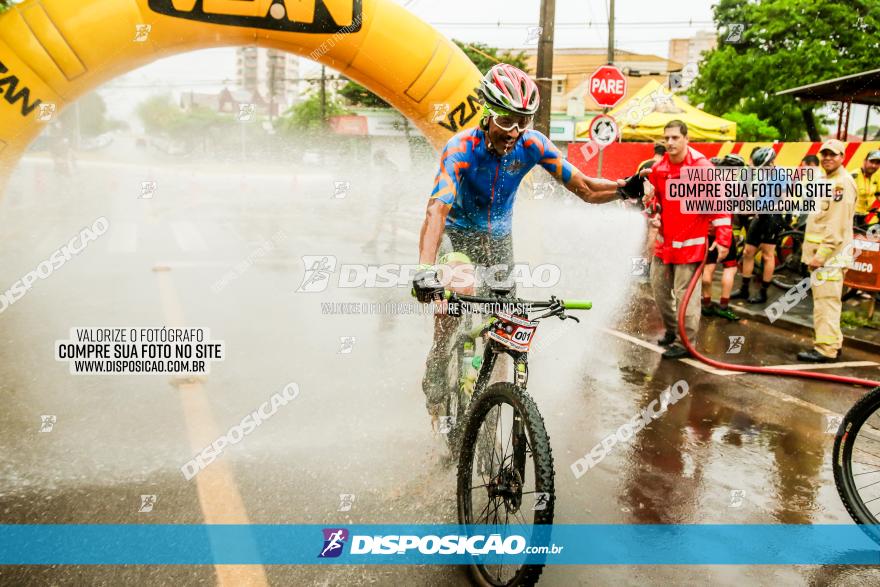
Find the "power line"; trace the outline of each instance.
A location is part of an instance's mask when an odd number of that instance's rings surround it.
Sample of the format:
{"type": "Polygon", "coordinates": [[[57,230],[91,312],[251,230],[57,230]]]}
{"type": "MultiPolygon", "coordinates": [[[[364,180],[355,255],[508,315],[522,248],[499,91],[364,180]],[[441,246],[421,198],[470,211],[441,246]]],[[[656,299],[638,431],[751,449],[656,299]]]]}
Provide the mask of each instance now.
{"type": "MultiPolygon", "coordinates": [[[[136,84],[117,84],[111,83],[104,86],[103,89],[107,90],[118,89],[127,89],[150,88],[161,89],[166,87],[179,86],[193,86],[204,85],[227,86],[239,86],[239,82],[235,80],[224,79],[214,80],[201,80],[190,82],[186,81],[164,82],[160,82],[136,84]]],[[[320,82],[322,77],[285,78],[276,78],[275,82],[320,82]]],[[[348,81],[348,78],[337,76],[326,76],[327,81],[348,81]]]]}
{"type": "MultiPolygon", "coordinates": [[[[427,22],[433,26],[476,27],[513,27],[518,26],[525,27],[536,26],[535,22],[515,22],[489,21],[475,22],[427,22]]],[[[641,22],[615,22],[615,27],[656,27],[679,26],[693,26],[714,25],[714,21],[702,21],[689,20],[683,21],[641,22]]],[[[580,28],[585,26],[608,27],[608,21],[594,21],[590,20],[585,22],[566,22],[553,24],[557,28],[580,28]]]]}

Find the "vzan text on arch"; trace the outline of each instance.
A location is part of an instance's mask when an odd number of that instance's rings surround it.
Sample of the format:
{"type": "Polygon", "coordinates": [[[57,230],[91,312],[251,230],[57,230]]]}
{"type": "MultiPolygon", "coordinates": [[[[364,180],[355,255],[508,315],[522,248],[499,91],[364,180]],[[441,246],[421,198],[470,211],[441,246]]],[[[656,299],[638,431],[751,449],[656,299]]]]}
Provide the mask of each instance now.
{"type": "Polygon", "coordinates": [[[150,9],[160,14],[214,24],[314,34],[331,34],[339,32],[354,33],[360,30],[362,23],[362,0],[149,0],[150,9]]]}

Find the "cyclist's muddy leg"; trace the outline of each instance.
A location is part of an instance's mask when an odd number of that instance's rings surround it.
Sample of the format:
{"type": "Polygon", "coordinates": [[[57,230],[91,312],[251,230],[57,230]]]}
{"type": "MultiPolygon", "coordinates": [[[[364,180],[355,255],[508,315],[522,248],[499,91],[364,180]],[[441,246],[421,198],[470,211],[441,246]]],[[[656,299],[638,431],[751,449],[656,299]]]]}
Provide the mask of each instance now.
{"type": "Polygon", "coordinates": [[[426,398],[426,406],[432,419],[438,417],[447,392],[447,371],[451,355],[451,345],[453,336],[457,328],[459,318],[453,316],[437,315],[435,318],[433,342],[426,360],[426,368],[422,383],[422,388],[426,398]]]}
{"type": "MultiPolygon", "coordinates": [[[[422,384],[426,399],[426,405],[433,422],[438,417],[448,392],[447,371],[452,352],[452,344],[461,321],[460,317],[438,313],[435,317],[433,342],[426,361],[426,369],[422,384]]],[[[473,266],[453,261],[441,266],[440,280],[448,289],[459,293],[473,295],[473,266]]],[[[438,305],[438,311],[445,312],[445,302],[438,305]]]]}

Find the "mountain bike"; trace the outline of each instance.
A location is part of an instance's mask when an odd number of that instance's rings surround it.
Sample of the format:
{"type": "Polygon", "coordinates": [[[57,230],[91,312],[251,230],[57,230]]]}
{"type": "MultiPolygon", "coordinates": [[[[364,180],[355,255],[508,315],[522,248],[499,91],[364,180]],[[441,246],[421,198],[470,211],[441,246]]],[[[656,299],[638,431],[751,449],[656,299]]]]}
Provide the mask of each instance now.
{"type": "MultiPolygon", "coordinates": [[[[777,263],[772,281],[773,285],[785,290],[789,290],[810,275],[807,265],[801,261],[805,230],[805,223],[801,228],[782,232],[777,239],[777,263]]],[[[853,226],[853,234],[867,235],[868,231],[861,227],[853,226]]]]}
{"type": "MultiPolygon", "coordinates": [[[[593,306],[589,301],[564,301],[552,296],[549,301],[528,301],[512,298],[468,296],[446,291],[445,298],[449,304],[463,311],[488,315],[487,319],[475,327],[464,330],[460,348],[464,351],[468,342],[475,344],[485,337],[482,355],[475,355],[469,365],[478,370],[471,398],[464,390],[458,397],[454,410],[459,411],[467,400],[467,408],[455,432],[453,444],[459,451],[457,478],[458,521],[463,525],[552,525],[555,501],[553,457],[543,419],[536,405],[526,390],[528,379],[528,355],[539,321],[551,317],[579,320],[566,314],[566,310],[587,310],[593,306]],[[513,380],[490,383],[494,369],[504,354],[513,360],[513,380]],[[542,314],[529,318],[535,311],[542,314]]],[[[477,584],[486,586],[533,585],[543,570],[543,559],[530,558],[528,564],[494,565],[475,563],[471,565],[471,572],[477,584]]],[[[464,355],[460,355],[458,364],[465,368],[464,355]]]]}
{"type": "Polygon", "coordinates": [[[783,232],[778,236],[776,245],[777,257],[777,262],[771,283],[785,291],[793,287],[809,274],[807,267],[801,260],[804,237],[804,230],[789,230],[783,232]]]}
{"type": "Polygon", "coordinates": [[[832,465],[836,488],[849,514],[871,539],[880,544],[880,477],[880,386],[870,391],[851,407],[845,415],[836,434],[832,455],[832,465]]]}
{"type": "Polygon", "coordinates": [[[447,392],[439,418],[439,432],[446,435],[446,440],[451,455],[457,454],[460,437],[461,424],[473,393],[482,359],[480,352],[482,348],[481,325],[475,330],[473,326],[472,314],[468,313],[463,318],[454,338],[450,361],[447,368],[446,377],[447,392]]]}

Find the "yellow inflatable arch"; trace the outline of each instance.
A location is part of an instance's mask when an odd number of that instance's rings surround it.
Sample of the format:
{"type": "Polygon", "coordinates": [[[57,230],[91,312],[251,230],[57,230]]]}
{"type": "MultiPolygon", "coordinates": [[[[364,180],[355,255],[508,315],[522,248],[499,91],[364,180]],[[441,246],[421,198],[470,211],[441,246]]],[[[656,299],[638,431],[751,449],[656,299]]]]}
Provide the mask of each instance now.
{"type": "Polygon", "coordinates": [[[0,193],[22,152],[41,131],[52,103],[56,112],[99,84],[162,57],[202,48],[235,45],[255,45],[288,51],[322,63],[369,88],[412,121],[437,149],[456,131],[477,121],[478,103],[475,92],[481,74],[458,47],[432,27],[390,0],[26,0],[12,3],[12,8],[0,17],[0,193]]]}

